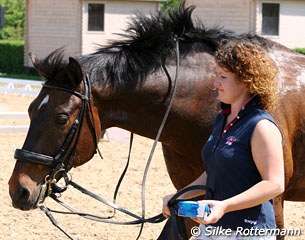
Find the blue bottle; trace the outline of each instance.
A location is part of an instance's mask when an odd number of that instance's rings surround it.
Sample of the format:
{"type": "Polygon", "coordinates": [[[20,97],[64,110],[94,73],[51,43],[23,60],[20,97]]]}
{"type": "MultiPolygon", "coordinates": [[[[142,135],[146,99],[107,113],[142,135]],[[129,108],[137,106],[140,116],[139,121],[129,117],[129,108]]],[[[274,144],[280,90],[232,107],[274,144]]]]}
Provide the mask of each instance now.
{"type": "Polygon", "coordinates": [[[210,209],[209,205],[205,204],[201,204],[196,201],[182,201],[180,202],[179,203],[178,214],[179,216],[188,217],[197,217],[204,218],[210,214],[210,209]]]}

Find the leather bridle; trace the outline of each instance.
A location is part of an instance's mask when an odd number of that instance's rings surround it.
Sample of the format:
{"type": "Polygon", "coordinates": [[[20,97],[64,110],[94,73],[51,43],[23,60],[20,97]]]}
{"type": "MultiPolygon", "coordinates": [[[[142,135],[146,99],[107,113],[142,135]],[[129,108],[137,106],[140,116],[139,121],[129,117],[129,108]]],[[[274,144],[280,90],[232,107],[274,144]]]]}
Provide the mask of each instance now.
{"type": "MultiPolygon", "coordinates": [[[[67,92],[76,96],[82,100],[82,105],[80,110],[70,129],[70,130],[64,142],[59,150],[55,155],[56,156],[51,156],[31,151],[24,149],[16,149],[15,152],[14,157],[16,160],[30,163],[36,163],[44,165],[52,168],[51,174],[45,177],[45,182],[41,189],[39,199],[38,197],[37,205],[43,203],[44,199],[53,192],[52,190],[52,186],[56,186],[56,192],[63,192],[66,188],[70,180],[68,174],[69,170],[73,167],[73,161],[76,155],[77,146],[79,141],[87,107],[88,104],[91,110],[91,101],[90,97],[91,87],[89,79],[87,75],[82,82],[84,86],[83,94],[67,88],[45,84],[44,83],[43,87],[60,90],[61,91],[67,92]],[[56,181],[56,178],[59,173],[65,181],[66,186],[62,189],[55,185],[56,181]],[[65,163],[65,161],[68,157],[68,159],[65,163]]],[[[96,144],[97,146],[97,142],[95,138],[96,144]]]]}

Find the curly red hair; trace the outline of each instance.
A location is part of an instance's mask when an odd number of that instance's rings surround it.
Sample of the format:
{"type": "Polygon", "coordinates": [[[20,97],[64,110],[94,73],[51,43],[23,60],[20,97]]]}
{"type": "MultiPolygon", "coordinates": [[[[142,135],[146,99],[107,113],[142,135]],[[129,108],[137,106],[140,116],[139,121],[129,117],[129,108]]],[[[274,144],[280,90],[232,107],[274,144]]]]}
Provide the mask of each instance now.
{"type": "Polygon", "coordinates": [[[257,44],[244,40],[233,40],[229,41],[225,41],[221,43],[215,55],[215,58],[218,65],[234,73],[240,81],[246,84],[251,94],[259,96],[260,105],[263,109],[268,110],[273,109],[277,102],[277,95],[276,76],[278,71],[272,59],[270,58],[265,50],[257,44]]]}

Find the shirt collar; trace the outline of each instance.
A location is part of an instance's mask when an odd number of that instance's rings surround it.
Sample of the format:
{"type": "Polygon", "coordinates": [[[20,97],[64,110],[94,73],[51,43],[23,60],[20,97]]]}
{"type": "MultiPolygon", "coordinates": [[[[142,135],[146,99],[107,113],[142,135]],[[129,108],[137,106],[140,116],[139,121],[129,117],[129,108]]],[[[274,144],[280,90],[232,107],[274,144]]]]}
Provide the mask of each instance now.
{"type": "MultiPolygon", "coordinates": [[[[224,136],[238,121],[254,109],[257,104],[258,99],[259,98],[254,95],[255,96],[250,97],[242,107],[238,114],[230,123],[225,126],[223,131],[222,132],[222,136],[224,136]]],[[[225,107],[222,112],[222,115],[226,118],[227,115],[230,114],[231,110],[231,106],[227,104],[226,105],[222,105],[222,107],[225,107]]],[[[225,124],[225,121],[224,122],[225,124]]]]}
{"type": "MultiPolygon", "coordinates": [[[[250,97],[242,107],[241,110],[245,110],[252,109],[252,105],[253,106],[257,105],[258,100],[258,96],[256,95],[254,95],[250,97]]],[[[230,104],[226,104],[222,102],[221,101],[221,106],[222,112],[221,110],[222,115],[226,115],[225,116],[230,114],[231,112],[231,106],[230,104]]]]}

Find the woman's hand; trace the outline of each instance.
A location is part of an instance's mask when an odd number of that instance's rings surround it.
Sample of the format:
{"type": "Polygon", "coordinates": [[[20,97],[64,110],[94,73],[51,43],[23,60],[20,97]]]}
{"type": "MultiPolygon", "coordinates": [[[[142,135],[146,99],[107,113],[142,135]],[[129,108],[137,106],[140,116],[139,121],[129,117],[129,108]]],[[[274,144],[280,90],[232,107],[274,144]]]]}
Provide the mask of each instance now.
{"type": "Polygon", "coordinates": [[[190,218],[194,221],[200,224],[212,224],[218,222],[221,217],[226,213],[226,208],[227,208],[224,202],[223,201],[207,200],[201,200],[203,201],[198,201],[199,204],[208,204],[210,208],[211,212],[207,217],[203,218],[190,218]]]}
{"type": "Polygon", "coordinates": [[[173,194],[169,194],[171,195],[166,195],[163,199],[163,205],[162,212],[164,216],[164,217],[169,218],[171,214],[170,215],[170,210],[168,204],[169,200],[175,195],[173,194]]]}

